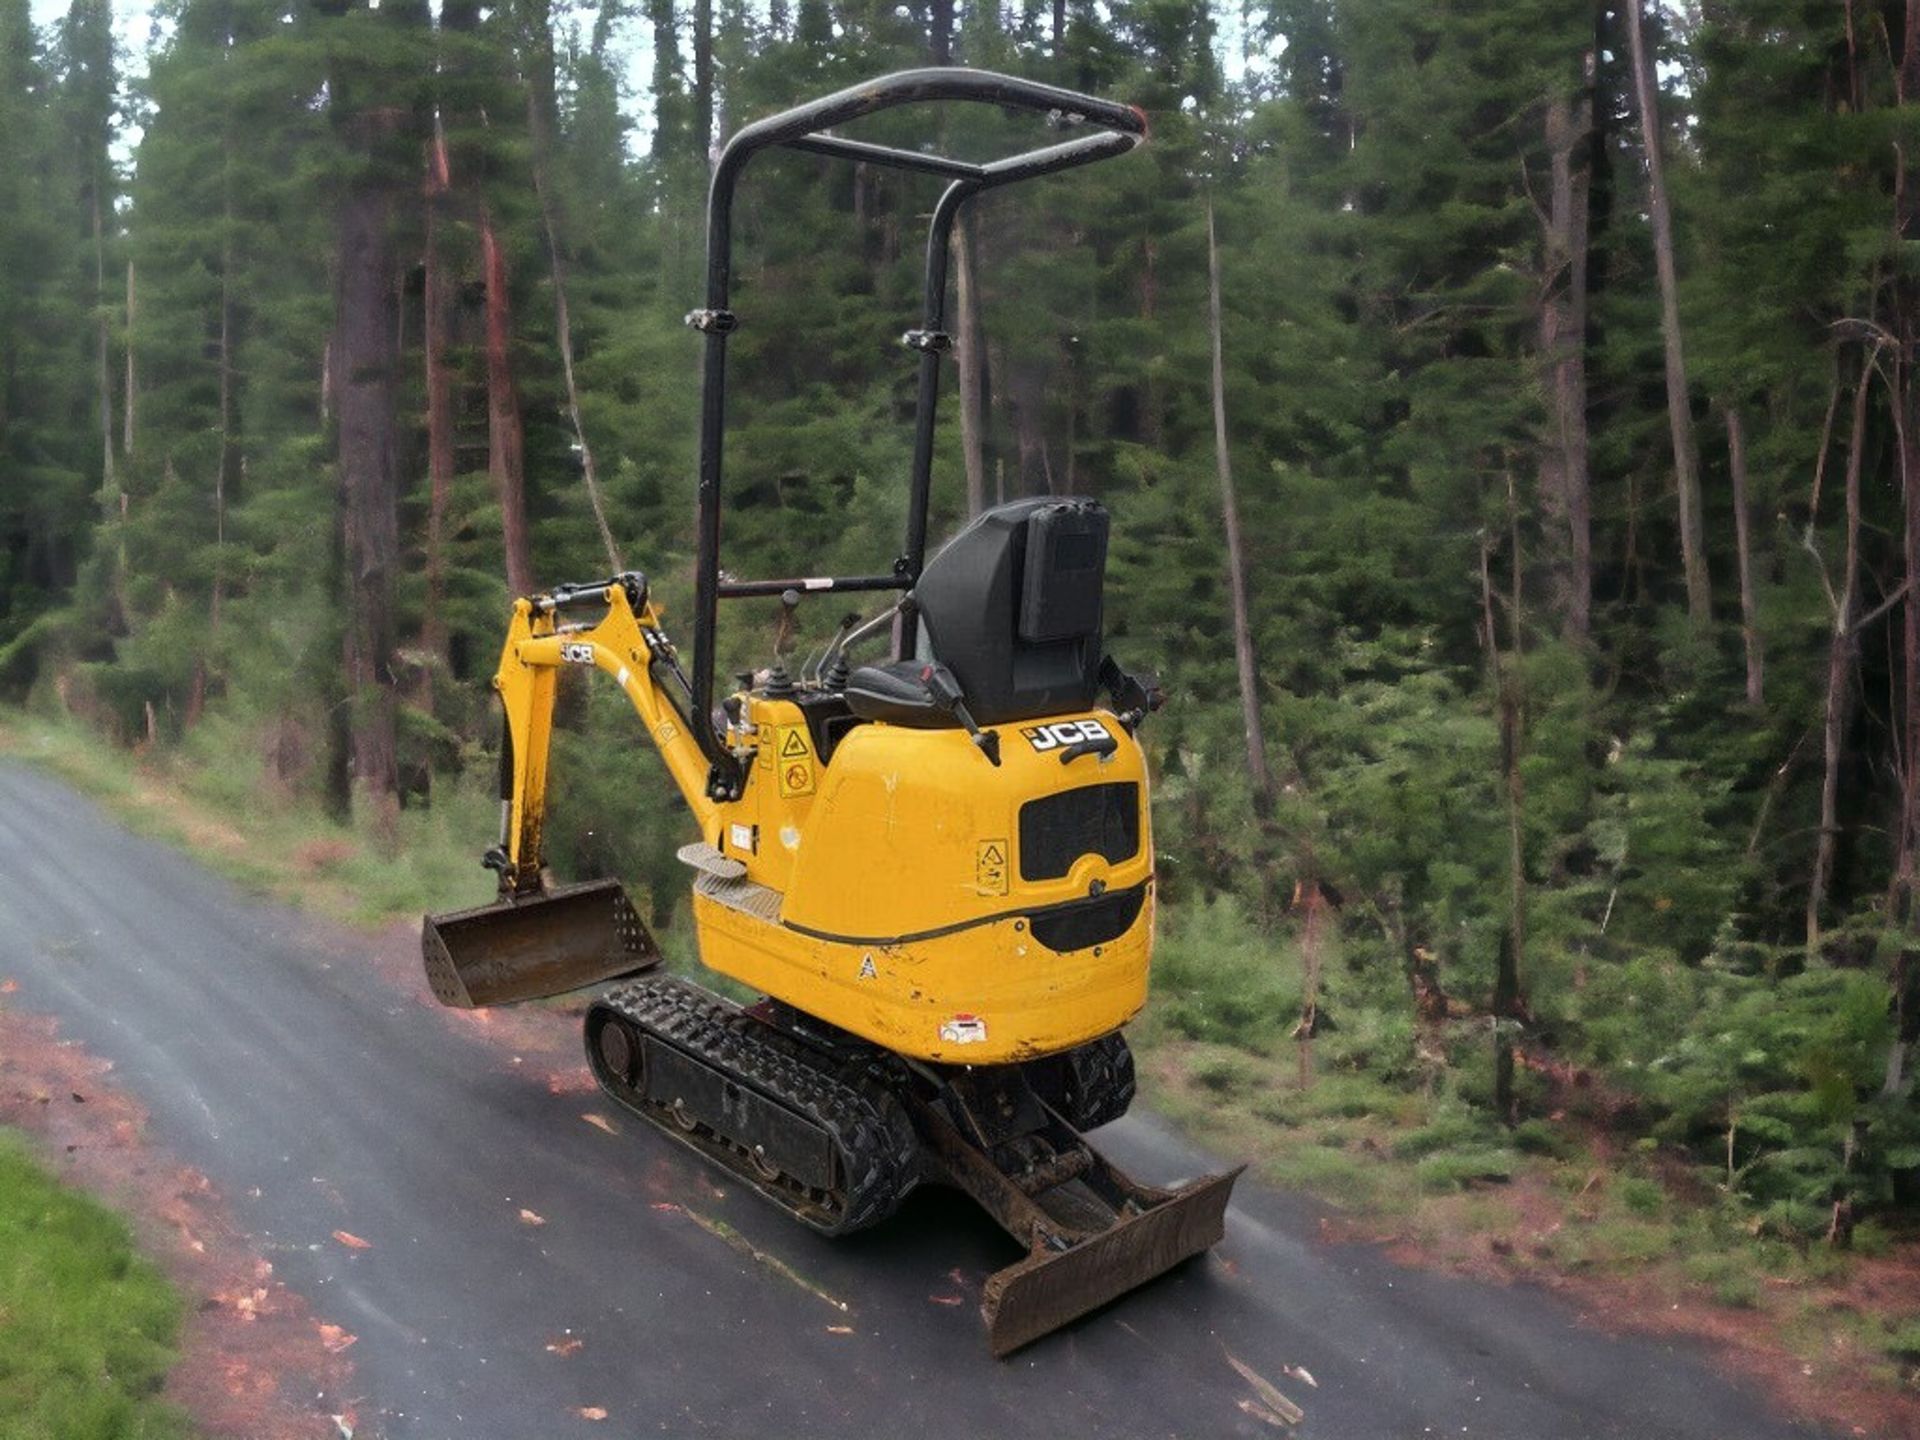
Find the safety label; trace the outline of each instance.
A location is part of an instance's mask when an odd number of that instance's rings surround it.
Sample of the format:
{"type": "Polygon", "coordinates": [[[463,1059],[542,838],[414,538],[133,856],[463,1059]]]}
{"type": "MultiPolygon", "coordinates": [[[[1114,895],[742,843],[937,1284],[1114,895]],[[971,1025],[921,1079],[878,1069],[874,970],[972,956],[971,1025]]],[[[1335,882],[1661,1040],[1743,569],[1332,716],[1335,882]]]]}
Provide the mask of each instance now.
{"type": "Polygon", "coordinates": [[[973,1014],[959,1014],[939,1026],[939,1036],[942,1042],[955,1045],[964,1045],[984,1042],[989,1037],[985,1020],[973,1014]]]}
{"type": "Polygon", "coordinates": [[[777,763],[780,795],[785,799],[813,794],[815,786],[814,759],[805,726],[787,726],[780,729],[777,751],[777,763]]]}
{"type": "Polygon", "coordinates": [[[1005,896],[1008,892],[1007,855],[1008,847],[1005,839],[990,839],[978,843],[976,862],[976,891],[983,896],[1005,896]]]}

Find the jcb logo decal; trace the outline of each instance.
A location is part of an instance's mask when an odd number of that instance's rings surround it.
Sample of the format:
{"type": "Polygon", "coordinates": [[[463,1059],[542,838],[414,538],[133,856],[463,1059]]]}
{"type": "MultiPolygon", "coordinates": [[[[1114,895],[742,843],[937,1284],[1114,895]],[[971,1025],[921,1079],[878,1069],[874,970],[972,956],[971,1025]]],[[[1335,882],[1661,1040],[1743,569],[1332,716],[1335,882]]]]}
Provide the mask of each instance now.
{"type": "Polygon", "coordinates": [[[1100,740],[1110,738],[1110,733],[1103,723],[1092,719],[1077,721],[1065,721],[1039,726],[1023,727],[1021,732],[1035,751],[1046,752],[1086,740],[1100,740]]]}
{"type": "Polygon", "coordinates": [[[565,663],[591,666],[595,664],[594,648],[591,644],[571,643],[560,646],[561,660],[565,663]]]}

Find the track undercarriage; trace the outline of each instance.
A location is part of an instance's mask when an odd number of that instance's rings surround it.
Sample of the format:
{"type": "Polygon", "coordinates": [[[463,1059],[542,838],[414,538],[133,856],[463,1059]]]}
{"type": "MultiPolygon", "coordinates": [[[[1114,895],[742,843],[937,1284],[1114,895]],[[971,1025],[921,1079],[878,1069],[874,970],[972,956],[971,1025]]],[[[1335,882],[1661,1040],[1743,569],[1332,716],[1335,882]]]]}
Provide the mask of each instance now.
{"type": "Polygon", "coordinates": [[[1028,1250],[1027,1258],[988,1277],[982,1307],[993,1353],[1003,1356],[1219,1242],[1235,1170],[1171,1192],[1137,1184],[1100,1155],[1079,1133],[1123,1114],[1134,1091],[1131,1058],[1118,1035],[1025,1066],[939,1067],[905,1060],[769,1002],[743,1010],[682,979],[655,973],[618,986],[595,999],[585,1020],[588,1060],[603,1089],[627,1109],[729,1173],[816,1231],[835,1237],[879,1223],[920,1183],[948,1184],[968,1194],[1028,1250]]]}

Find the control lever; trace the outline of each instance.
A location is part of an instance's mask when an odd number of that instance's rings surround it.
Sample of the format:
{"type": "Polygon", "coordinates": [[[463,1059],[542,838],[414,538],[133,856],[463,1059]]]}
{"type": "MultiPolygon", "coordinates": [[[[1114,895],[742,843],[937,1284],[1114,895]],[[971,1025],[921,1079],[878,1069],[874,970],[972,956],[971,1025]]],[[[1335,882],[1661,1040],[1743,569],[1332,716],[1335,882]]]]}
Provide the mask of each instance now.
{"type": "Polygon", "coordinates": [[[938,708],[954,716],[968,732],[973,743],[994,766],[1001,766],[998,732],[983,731],[976,725],[965,704],[960,686],[948,667],[934,662],[922,668],[920,678],[938,708]]]}

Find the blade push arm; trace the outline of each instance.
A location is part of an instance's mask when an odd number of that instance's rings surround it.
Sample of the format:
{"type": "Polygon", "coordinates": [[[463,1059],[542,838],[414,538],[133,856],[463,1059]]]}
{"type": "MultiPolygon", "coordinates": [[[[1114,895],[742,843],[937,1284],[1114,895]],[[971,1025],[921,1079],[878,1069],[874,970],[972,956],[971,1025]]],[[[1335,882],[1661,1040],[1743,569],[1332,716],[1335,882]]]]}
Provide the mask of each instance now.
{"type": "Polygon", "coordinates": [[[517,600],[494,683],[505,715],[502,764],[502,837],[487,862],[500,872],[502,894],[522,895],[542,888],[542,838],[557,672],[562,665],[592,666],[612,677],[632,704],[703,832],[711,836],[717,824],[717,806],[707,797],[708,762],[683,717],[660,684],[659,671],[670,664],[674,653],[641,576],[631,573],[597,585],[564,587],[545,595],[517,600]],[[578,620],[568,616],[582,611],[595,618],[578,620]]]}

